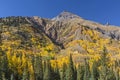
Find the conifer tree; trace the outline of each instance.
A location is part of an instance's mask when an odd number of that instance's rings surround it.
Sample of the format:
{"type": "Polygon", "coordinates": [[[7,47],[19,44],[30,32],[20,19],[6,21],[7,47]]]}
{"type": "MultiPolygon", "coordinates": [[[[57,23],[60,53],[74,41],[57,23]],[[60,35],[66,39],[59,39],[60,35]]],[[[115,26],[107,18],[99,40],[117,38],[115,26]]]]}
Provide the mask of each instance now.
{"type": "Polygon", "coordinates": [[[29,76],[28,75],[27,69],[25,67],[24,69],[22,77],[22,80],[27,80],[29,76]]]}
{"type": "Polygon", "coordinates": [[[2,26],[0,26],[0,47],[2,43],[2,26]]]}
{"type": "Polygon", "coordinates": [[[10,80],[14,80],[14,78],[13,74],[11,74],[10,79],[10,80]]]}
{"type": "Polygon", "coordinates": [[[83,80],[84,70],[84,66],[80,65],[78,65],[77,74],[77,80],[83,80]]]}
{"type": "Polygon", "coordinates": [[[4,67],[5,77],[10,78],[10,75],[12,71],[9,69],[7,56],[5,53],[4,57],[4,61],[3,59],[4,66],[3,64],[4,67]]]}
{"type": "Polygon", "coordinates": [[[98,64],[95,60],[92,65],[91,74],[90,80],[98,80],[99,74],[98,69],[98,65],[96,64],[98,64]]]}
{"type": "Polygon", "coordinates": [[[50,68],[51,68],[49,60],[48,59],[45,63],[45,70],[43,80],[51,80],[51,72],[50,68]]]}
{"type": "Polygon", "coordinates": [[[74,80],[77,80],[77,68],[78,67],[74,66],[74,80]]]}
{"type": "Polygon", "coordinates": [[[89,62],[88,64],[87,59],[85,59],[84,71],[84,75],[83,80],[89,80],[90,75],[89,66],[89,62]]]}
{"type": "Polygon", "coordinates": [[[42,57],[38,55],[36,55],[34,59],[34,69],[35,73],[34,71],[36,80],[42,80],[43,78],[43,70],[42,61],[42,57]]]}
{"type": "Polygon", "coordinates": [[[106,47],[104,45],[103,52],[101,54],[100,64],[101,64],[100,76],[100,80],[107,80],[107,72],[108,74],[107,62],[109,61],[109,57],[107,56],[108,54],[106,47]]]}
{"type": "Polygon", "coordinates": [[[61,80],[66,80],[65,76],[66,78],[66,72],[67,66],[64,62],[62,68],[61,72],[62,70],[61,75],[61,80]]]}
{"type": "MultiPolygon", "coordinates": [[[[3,53],[1,48],[0,46],[0,80],[2,78],[2,74],[3,70],[2,72],[3,67],[2,64],[3,64],[2,59],[3,53]]],[[[2,36],[1,38],[2,30],[2,26],[0,26],[0,45],[1,47],[2,40],[1,41],[2,36]]]]}
{"type": "Polygon", "coordinates": [[[70,53],[68,66],[66,72],[66,80],[75,80],[74,73],[74,67],[72,57],[72,55],[70,53]]]}
{"type": "Polygon", "coordinates": [[[2,80],[6,80],[5,75],[3,72],[2,76],[2,80]]]}
{"type": "Polygon", "coordinates": [[[115,78],[116,80],[120,80],[119,71],[119,63],[116,59],[115,64],[113,67],[113,72],[115,76],[115,78]]]}
{"type": "Polygon", "coordinates": [[[60,80],[60,75],[59,70],[57,64],[56,65],[55,69],[52,68],[51,71],[52,71],[51,76],[52,76],[52,80],[60,80]]]}

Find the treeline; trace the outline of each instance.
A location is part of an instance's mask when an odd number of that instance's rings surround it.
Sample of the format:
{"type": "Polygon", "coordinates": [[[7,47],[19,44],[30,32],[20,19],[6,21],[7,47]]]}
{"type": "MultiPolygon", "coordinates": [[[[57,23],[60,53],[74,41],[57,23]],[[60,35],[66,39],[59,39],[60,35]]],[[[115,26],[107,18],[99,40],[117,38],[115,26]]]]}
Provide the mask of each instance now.
{"type": "Polygon", "coordinates": [[[16,16],[18,17],[12,16],[8,17],[0,18],[0,25],[15,26],[19,26],[21,24],[29,24],[27,20],[25,19],[28,17],[16,16]]]}
{"type": "MultiPolygon", "coordinates": [[[[109,53],[108,53],[106,48],[104,47],[103,51],[100,54],[100,58],[97,60],[93,60],[91,59],[93,58],[86,58],[85,57],[84,62],[80,62],[80,63],[76,65],[73,61],[72,58],[72,54],[70,54],[68,60],[70,62],[66,63],[63,63],[61,68],[57,65],[55,66],[57,67],[53,67],[52,68],[51,63],[49,58],[42,57],[41,55],[37,54],[31,55],[21,54],[11,55],[13,56],[10,61],[9,55],[4,53],[5,52],[0,51],[0,80],[120,80],[120,76],[119,72],[120,62],[119,60],[116,60],[113,62],[110,61],[109,53]],[[11,60],[14,59],[14,63],[11,63],[11,60]],[[19,60],[17,62],[17,59],[21,59],[19,60]],[[14,65],[15,63],[15,66],[10,66],[13,65],[14,65]],[[92,60],[92,62],[90,62],[91,60],[92,60]]],[[[59,63],[55,63],[57,64],[59,63]]]]}

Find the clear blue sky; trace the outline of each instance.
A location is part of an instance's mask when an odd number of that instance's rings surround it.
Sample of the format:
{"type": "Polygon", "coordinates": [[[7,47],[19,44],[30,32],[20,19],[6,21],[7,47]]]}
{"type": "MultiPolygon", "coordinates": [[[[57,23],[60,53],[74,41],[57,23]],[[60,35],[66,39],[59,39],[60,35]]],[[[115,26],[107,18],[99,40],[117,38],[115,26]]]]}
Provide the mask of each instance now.
{"type": "Polygon", "coordinates": [[[76,14],[86,19],[98,22],[104,24],[107,22],[114,25],[119,25],[120,27],[120,0],[0,0],[0,17],[11,16],[39,16],[49,18],[51,18],[57,15],[61,12],[65,10],[76,14]]]}

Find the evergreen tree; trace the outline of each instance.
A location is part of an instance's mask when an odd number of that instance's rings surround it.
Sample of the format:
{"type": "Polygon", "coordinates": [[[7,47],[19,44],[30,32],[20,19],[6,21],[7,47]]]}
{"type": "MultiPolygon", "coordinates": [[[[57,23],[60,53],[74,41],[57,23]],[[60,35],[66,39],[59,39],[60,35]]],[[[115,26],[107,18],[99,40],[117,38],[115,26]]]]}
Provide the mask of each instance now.
{"type": "Polygon", "coordinates": [[[10,77],[11,71],[9,70],[7,57],[5,53],[3,52],[1,52],[0,57],[0,79],[7,78],[5,79],[10,79],[10,77]]]}
{"type": "Polygon", "coordinates": [[[114,70],[112,66],[111,66],[107,74],[107,80],[118,80],[116,77],[118,76],[115,76],[116,74],[115,75],[114,70]]]}
{"type": "Polygon", "coordinates": [[[0,26],[0,47],[2,43],[2,26],[0,26]]]}
{"type": "Polygon", "coordinates": [[[83,80],[89,80],[90,74],[89,68],[89,64],[85,58],[84,72],[84,75],[83,80]]]}
{"type": "Polygon", "coordinates": [[[51,72],[52,80],[60,80],[60,75],[59,70],[57,65],[56,63],[56,68],[54,70],[52,67],[51,71],[52,73],[51,72]]]}
{"type": "Polygon", "coordinates": [[[48,59],[45,63],[45,70],[43,80],[51,80],[51,69],[50,71],[51,68],[49,60],[48,59]]]}
{"type": "Polygon", "coordinates": [[[106,47],[105,48],[104,46],[103,51],[101,55],[100,63],[101,65],[100,76],[100,80],[107,80],[107,75],[108,71],[107,62],[109,61],[109,57],[107,56],[108,54],[106,47]]]}
{"type": "Polygon", "coordinates": [[[69,61],[66,73],[66,80],[75,80],[74,71],[74,67],[72,57],[72,55],[70,53],[69,60],[69,61]]]}
{"type": "Polygon", "coordinates": [[[77,80],[83,80],[84,72],[84,66],[78,65],[77,74],[77,80]]]}
{"type": "MultiPolygon", "coordinates": [[[[115,77],[115,80],[120,80],[119,71],[119,61],[116,60],[115,63],[114,67],[113,65],[113,70],[112,71],[115,77]]],[[[113,77],[113,76],[112,75],[112,77],[113,77]]]]}
{"type": "Polygon", "coordinates": [[[1,48],[2,42],[2,35],[1,37],[2,31],[2,26],[0,24],[0,79],[2,79],[3,66],[2,63],[3,65],[3,59],[2,61],[3,57],[2,59],[3,53],[1,48]]]}
{"type": "Polygon", "coordinates": [[[98,65],[96,64],[98,64],[95,60],[92,65],[91,76],[90,80],[98,80],[99,74],[98,69],[98,65]]]}
{"type": "Polygon", "coordinates": [[[2,80],[6,80],[5,74],[3,72],[2,76],[2,80]]]}
{"type": "Polygon", "coordinates": [[[43,70],[42,61],[42,57],[38,55],[36,55],[34,59],[34,69],[35,73],[34,71],[35,75],[36,80],[43,80],[43,70]]]}
{"type": "Polygon", "coordinates": [[[10,79],[10,80],[14,80],[14,78],[13,74],[11,74],[10,79]]]}
{"type": "Polygon", "coordinates": [[[63,63],[61,75],[61,80],[66,80],[66,79],[65,76],[66,78],[66,73],[67,65],[64,63],[63,63]]]}
{"type": "Polygon", "coordinates": [[[77,69],[75,65],[74,68],[74,80],[77,80],[77,69]]]}
{"type": "Polygon", "coordinates": [[[28,72],[26,68],[24,68],[23,75],[22,76],[22,80],[27,80],[29,76],[28,77],[28,72]]]}

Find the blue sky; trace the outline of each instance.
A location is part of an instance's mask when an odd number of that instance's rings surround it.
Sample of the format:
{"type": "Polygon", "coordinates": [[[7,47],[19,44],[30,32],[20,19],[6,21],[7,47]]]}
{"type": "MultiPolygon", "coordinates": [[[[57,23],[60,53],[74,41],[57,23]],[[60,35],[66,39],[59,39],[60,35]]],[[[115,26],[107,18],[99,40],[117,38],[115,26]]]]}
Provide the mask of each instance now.
{"type": "Polygon", "coordinates": [[[61,12],[65,10],[76,14],[86,19],[98,22],[104,24],[108,22],[113,25],[117,25],[120,26],[120,0],[0,0],[0,17],[13,16],[39,16],[49,18],[51,18],[57,15],[61,12]]]}

